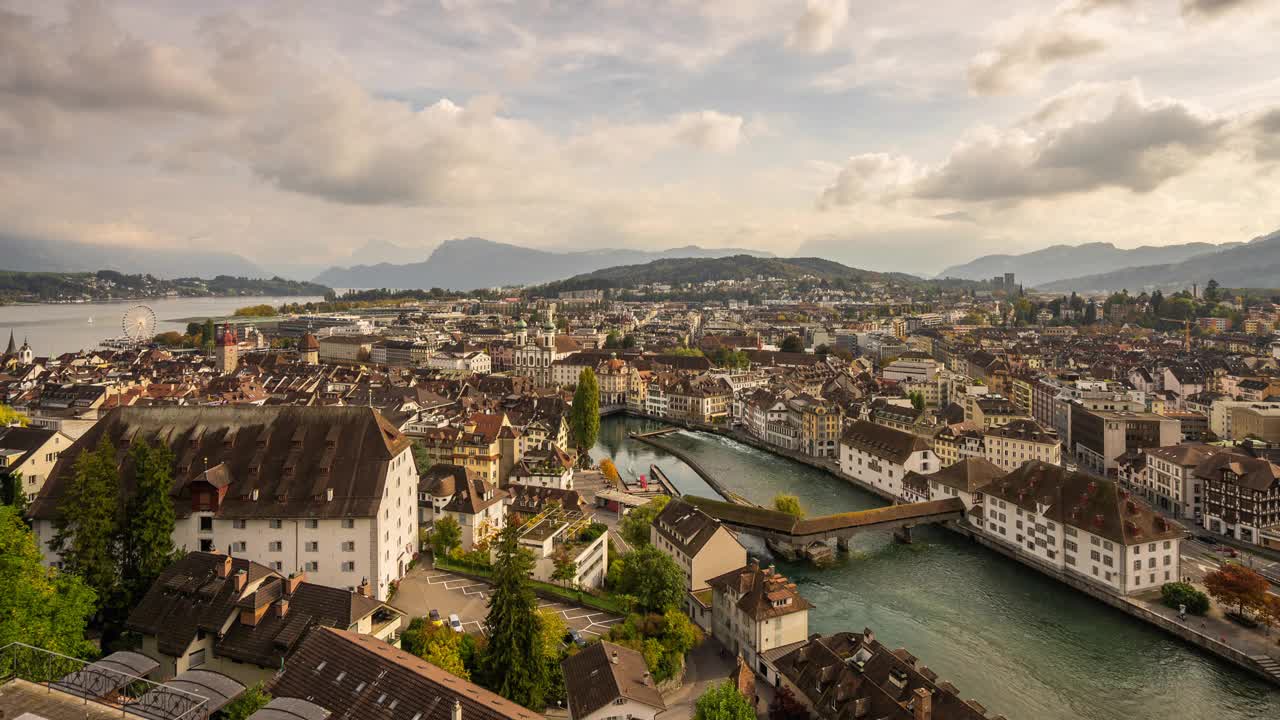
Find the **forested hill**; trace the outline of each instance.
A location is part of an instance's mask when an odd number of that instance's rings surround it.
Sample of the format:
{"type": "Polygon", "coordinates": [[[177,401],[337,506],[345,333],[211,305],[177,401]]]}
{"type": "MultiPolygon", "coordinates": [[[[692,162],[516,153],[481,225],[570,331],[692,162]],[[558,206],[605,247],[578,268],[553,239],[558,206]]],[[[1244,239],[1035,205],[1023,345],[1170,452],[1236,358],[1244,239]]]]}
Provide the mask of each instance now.
{"type": "Polygon", "coordinates": [[[883,281],[920,282],[920,278],[900,273],[881,273],[852,268],[836,262],[819,258],[782,258],[735,255],[721,258],[675,258],[658,260],[647,263],[606,268],[545,285],[540,290],[547,293],[585,289],[629,288],[655,284],[681,285],[736,280],[778,279],[793,280],[809,277],[819,280],[861,283],[883,281]]]}
{"type": "Polygon", "coordinates": [[[152,298],[169,296],[188,297],[219,296],[323,296],[331,291],[328,287],[314,283],[289,280],[278,277],[266,279],[219,275],[211,279],[191,278],[160,279],[148,274],[125,274],[110,270],[101,270],[97,272],[69,273],[0,271],[0,302],[62,302],[152,298]]]}

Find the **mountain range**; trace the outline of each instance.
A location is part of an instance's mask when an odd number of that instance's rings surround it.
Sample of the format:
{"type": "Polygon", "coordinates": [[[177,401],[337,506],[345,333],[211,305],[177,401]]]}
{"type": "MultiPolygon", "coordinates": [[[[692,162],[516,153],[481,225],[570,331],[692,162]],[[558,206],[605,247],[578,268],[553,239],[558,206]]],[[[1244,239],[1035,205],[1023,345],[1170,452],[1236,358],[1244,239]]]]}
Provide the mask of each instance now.
{"type": "Polygon", "coordinates": [[[1037,289],[1053,292],[1109,292],[1125,289],[1135,292],[1142,290],[1182,290],[1196,283],[1203,287],[1208,280],[1215,279],[1221,286],[1233,288],[1280,288],[1280,230],[1267,235],[1255,238],[1247,243],[1230,243],[1218,246],[1216,251],[1197,254],[1180,261],[1125,268],[1038,284],[1037,289]]]}
{"type": "Polygon", "coordinates": [[[512,285],[533,285],[570,277],[613,266],[638,264],[665,258],[711,258],[738,255],[769,258],[769,253],[740,249],[701,248],[693,245],[656,251],[613,249],[571,252],[557,252],[524,247],[472,237],[446,241],[437,247],[425,261],[404,264],[382,263],[331,268],[317,275],[314,281],[335,288],[370,288],[429,289],[433,287],[464,290],[512,285]]]}
{"type": "Polygon", "coordinates": [[[94,272],[105,269],[130,274],[149,274],[159,278],[171,278],[197,276],[210,277],[220,275],[254,278],[268,278],[273,275],[243,257],[232,253],[193,249],[145,248],[66,241],[54,241],[0,233],[0,269],[22,272],[94,272]]]}
{"type": "Polygon", "coordinates": [[[1005,273],[1014,273],[1018,282],[1027,287],[1045,287],[1052,283],[1130,268],[1181,263],[1193,258],[1241,246],[1242,242],[1215,244],[1201,242],[1162,246],[1145,246],[1129,249],[1121,249],[1109,243],[1099,242],[1075,246],[1055,245],[1039,250],[1017,255],[987,255],[967,263],[947,268],[938,274],[939,278],[951,277],[975,280],[986,280],[1005,273]]]}

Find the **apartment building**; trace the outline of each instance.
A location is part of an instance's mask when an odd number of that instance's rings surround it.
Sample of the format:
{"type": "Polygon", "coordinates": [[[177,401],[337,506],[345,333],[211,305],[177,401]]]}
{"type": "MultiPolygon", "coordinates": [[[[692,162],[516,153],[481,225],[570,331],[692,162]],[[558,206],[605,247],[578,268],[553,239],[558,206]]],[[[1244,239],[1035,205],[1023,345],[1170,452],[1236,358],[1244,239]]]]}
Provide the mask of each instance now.
{"type": "Polygon", "coordinates": [[[1201,444],[1180,444],[1172,446],[1144,448],[1122,459],[1119,468],[1120,481],[1161,511],[1200,526],[1203,515],[1204,480],[1196,474],[1196,468],[1208,458],[1224,450],[1222,448],[1201,444]]]}
{"type": "Polygon", "coordinates": [[[1108,592],[1125,596],[1148,591],[1181,578],[1179,546],[1185,531],[1178,525],[1151,510],[1115,482],[1034,460],[983,487],[984,523],[975,526],[982,534],[1012,548],[1023,562],[1084,580],[1108,592]]]}
{"type": "Polygon", "coordinates": [[[458,465],[436,464],[421,474],[418,499],[420,524],[432,525],[447,516],[458,522],[461,532],[460,544],[463,551],[471,551],[476,545],[495,537],[506,526],[506,506],[504,502],[509,494],[481,476],[458,465]]]}
{"type": "Polygon", "coordinates": [[[1055,431],[1044,428],[1031,419],[1017,419],[1002,425],[986,429],[983,434],[983,456],[991,462],[1010,472],[1029,460],[1037,460],[1053,464],[1061,464],[1061,444],[1055,431]]]}
{"type": "Polygon", "coordinates": [[[61,453],[72,445],[73,439],[58,430],[38,427],[0,426],[0,501],[10,501],[13,493],[20,489],[28,499],[36,496],[43,487],[47,478],[52,471],[61,453]]]}
{"type": "Polygon", "coordinates": [[[763,673],[766,669],[760,655],[772,649],[803,641],[808,637],[808,613],[813,605],[798,593],[796,585],[770,567],[762,568],[756,561],[707,581],[713,591],[712,610],[712,633],[732,655],[741,655],[751,668],[763,673]]]}
{"type": "Polygon", "coordinates": [[[408,439],[374,409],[358,407],[203,407],[120,408],[112,411],[61,454],[41,494],[31,504],[31,518],[47,562],[57,564],[60,556],[49,547],[78,455],[104,440],[116,447],[123,496],[131,496],[136,480],[127,447],[139,441],[167,445],[176,458],[171,496],[177,517],[173,545],[188,552],[220,550],[280,572],[304,571],[317,583],[351,590],[368,580],[377,599],[386,598],[391,582],[403,577],[418,547],[417,491],[418,476],[408,439]]]}
{"type": "Polygon", "coordinates": [[[747,558],[746,551],[733,534],[723,527],[720,522],[678,498],[673,498],[651,524],[651,545],[672,557],[684,573],[686,592],[685,609],[690,618],[706,629],[710,630],[708,580],[745,565],[747,558]]]}
{"type": "Polygon", "coordinates": [[[1205,482],[1204,493],[1203,526],[1215,532],[1222,533],[1245,542],[1261,544],[1263,533],[1276,533],[1280,526],[1280,466],[1263,457],[1258,457],[1243,451],[1228,451],[1209,456],[1196,469],[1194,474],[1205,482]]]}
{"type": "Polygon", "coordinates": [[[928,441],[911,433],[860,420],[856,422],[845,431],[841,439],[839,465],[843,473],[896,497],[903,497],[903,480],[909,471],[925,476],[936,472],[941,466],[928,441]]]}

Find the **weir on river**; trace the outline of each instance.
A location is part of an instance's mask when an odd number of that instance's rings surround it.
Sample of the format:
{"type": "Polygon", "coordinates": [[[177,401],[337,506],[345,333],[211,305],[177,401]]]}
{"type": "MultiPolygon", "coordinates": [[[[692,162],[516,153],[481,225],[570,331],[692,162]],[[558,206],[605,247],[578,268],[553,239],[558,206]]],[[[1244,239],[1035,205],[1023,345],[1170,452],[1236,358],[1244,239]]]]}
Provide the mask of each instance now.
{"type": "MultiPolygon", "coordinates": [[[[810,632],[872,629],[889,647],[905,647],[968,696],[1013,720],[1151,720],[1280,718],[1280,692],[1242,671],[1032,570],[946,531],[927,527],[914,530],[915,543],[909,546],[891,543],[887,531],[870,531],[851,539],[851,553],[826,570],[777,560],[782,572],[799,584],[801,593],[817,606],[810,612],[810,632]]],[[[886,502],[823,472],[714,435],[681,431],[662,437],[752,503],[768,505],[777,492],[796,494],[809,514],[827,514],[882,507],[886,502]]],[[[618,416],[604,419],[593,458],[613,457],[620,467],[660,465],[672,483],[685,493],[714,498],[713,490],[676,457],[627,437],[629,433],[659,429],[662,423],[618,416]]],[[[752,555],[766,555],[764,544],[742,536],[752,555]]]]}

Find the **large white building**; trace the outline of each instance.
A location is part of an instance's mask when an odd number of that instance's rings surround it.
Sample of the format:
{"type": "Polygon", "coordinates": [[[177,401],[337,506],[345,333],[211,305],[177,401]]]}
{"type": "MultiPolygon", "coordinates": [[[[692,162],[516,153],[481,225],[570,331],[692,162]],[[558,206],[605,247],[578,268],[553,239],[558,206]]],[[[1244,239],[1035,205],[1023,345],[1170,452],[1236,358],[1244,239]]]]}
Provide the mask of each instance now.
{"type": "Polygon", "coordinates": [[[927,440],[917,435],[860,419],[844,432],[840,441],[839,465],[843,473],[890,494],[896,498],[903,496],[903,480],[907,473],[912,472],[922,475],[928,475],[940,469],[940,463],[927,440]]]}
{"type": "Polygon", "coordinates": [[[50,564],[61,560],[50,544],[78,455],[105,439],[116,447],[123,494],[130,495],[136,484],[128,447],[139,442],[167,445],[174,455],[172,502],[177,516],[173,540],[175,547],[189,551],[220,551],[282,572],[305,571],[312,582],[352,590],[367,580],[376,599],[385,599],[392,583],[403,576],[418,549],[418,476],[408,439],[373,409],[357,407],[171,407],[114,409],[63,453],[31,510],[33,527],[50,564]]]}
{"type": "MultiPolygon", "coordinates": [[[[1180,578],[1180,542],[1185,533],[1179,525],[1154,512],[1116,482],[1034,460],[1008,474],[968,489],[966,502],[971,525],[983,535],[1011,549],[1022,562],[1080,580],[1117,595],[1131,595],[1149,591],[1180,578]]],[[[942,490],[958,485],[954,482],[938,486],[942,490]]]]}

